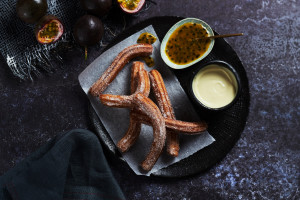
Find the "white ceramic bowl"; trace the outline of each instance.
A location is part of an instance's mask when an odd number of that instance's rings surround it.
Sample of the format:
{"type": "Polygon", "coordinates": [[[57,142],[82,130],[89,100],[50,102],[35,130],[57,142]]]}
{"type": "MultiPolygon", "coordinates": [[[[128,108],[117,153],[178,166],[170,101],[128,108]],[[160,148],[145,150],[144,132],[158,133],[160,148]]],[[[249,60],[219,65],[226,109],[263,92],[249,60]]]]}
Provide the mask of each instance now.
{"type": "Polygon", "coordinates": [[[177,28],[186,23],[193,23],[200,24],[205,28],[208,33],[209,36],[213,36],[215,34],[214,33],[211,27],[205,22],[199,19],[195,18],[186,18],[178,22],[174,25],[171,28],[167,33],[162,41],[160,50],[161,56],[165,63],[170,67],[176,69],[183,69],[195,64],[203,59],[210,53],[213,48],[215,40],[213,39],[210,40],[210,44],[207,50],[202,56],[195,60],[187,64],[180,65],[175,63],[171,62],[167,55],[165,51],[167,42],[172,34],[177,28]]]}

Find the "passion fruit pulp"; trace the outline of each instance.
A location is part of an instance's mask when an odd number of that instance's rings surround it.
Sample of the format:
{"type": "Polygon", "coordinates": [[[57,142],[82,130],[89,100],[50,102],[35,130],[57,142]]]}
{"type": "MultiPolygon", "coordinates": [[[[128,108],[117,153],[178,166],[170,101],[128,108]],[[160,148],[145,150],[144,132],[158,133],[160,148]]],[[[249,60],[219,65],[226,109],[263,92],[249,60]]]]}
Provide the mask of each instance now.
{"type": "Polygon", "coordinates": [[[38,22],[35,29],[35,33],[37,41],[43,44],[47,44],[52,43],[56,41],[62,36],[64,29],[62,24],[59,19],[55,16],[51,15],[46,15],[38,22]]]}
{"type": "Polygon", "coordinates": [[[80,2],[83,9],[87,11],[89,13],[101,17],[107,14],[112,6],[112,0],[81,0],[80,2]]]}
{"type": "Polygon", "coordinates": [[[97,43],[102,39],[104,31],[103,25],[101,21],[98,17],[91,15],[85,15],[80,18],[79,18],[74,27],[73,34],[74,32],[74,37],[78,44],[82,46],[88,46],[93,45],[97,43]]]}
{"type": "Polygon", "coordinates": [[[120,6],[120,7],[123,11],[127,13],[132,14],[139,12],[141,10],[145,3],[145,0],[118,0],[118,2],[120,6]]]}
{"type": "Polygon", "coordinates": [[[16,5],[17,14],[21,20],[27,23],[35,23],[42,17],[46,14],[48,7],[47,0],[18,0],[17,4],[16,5]]]}

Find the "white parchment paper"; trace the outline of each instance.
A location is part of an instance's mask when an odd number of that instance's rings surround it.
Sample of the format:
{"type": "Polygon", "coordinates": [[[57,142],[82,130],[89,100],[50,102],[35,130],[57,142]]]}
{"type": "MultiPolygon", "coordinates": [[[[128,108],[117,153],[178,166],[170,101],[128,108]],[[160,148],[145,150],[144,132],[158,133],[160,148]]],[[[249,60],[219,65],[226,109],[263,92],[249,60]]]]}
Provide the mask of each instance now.
{"type": "MultiPolygon", "coordinates": [[[[136,43],[137,40],[141,33],[148,32],[154,35],[158,38],[152,26],[151,25],[132,35],[103,53],[84,70],[79,76],[79,81],[82,88],[87,95],[93,107],[115,144],[121,139],[127,130],[129,125],[129,110],[125,108],[113,108],[102,105],[98,99],[88,94],[88,90],[92,85],[102,74],[120,52],[125,48],[136,43]]],[[[214,142],[214,138],[207,132],[192,136],[180,134],[180,149],[179,156],[175,158],[168,156],[165,151],[159,159],[151,171],[147,173],[143,172],[140,168],[140,164],[145,158],[150,149],[153,138],[152,127],[143,124],[140,136],[133,147],[127,152],[122,155],[128,164],[137,175],[146,175],[148,176],[153,173],[191,155],[214,142]]],[[[158,39],[153,45],[154,49],[152,57],[155,59],[155,66],[149,69],[145,64],[145,68],[149,71],[156,68],[162,75],[177,119],[185,121],[199,121],[199,117],[193,108],[188,98],[174,74],[164,63],[160,55],[160,42],[158,39]]],[[[130,74],[132,61],[130,61],[118,75],[115,80],[111,83],[104,93],[128,95],[130,94],[130,74]]]]}

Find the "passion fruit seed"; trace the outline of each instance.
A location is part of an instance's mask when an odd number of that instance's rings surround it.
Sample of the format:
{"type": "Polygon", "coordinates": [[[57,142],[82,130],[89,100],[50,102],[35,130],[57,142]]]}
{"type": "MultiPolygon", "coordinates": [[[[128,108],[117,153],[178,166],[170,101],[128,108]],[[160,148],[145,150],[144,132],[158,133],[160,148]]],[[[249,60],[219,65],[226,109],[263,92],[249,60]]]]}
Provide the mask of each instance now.
{"type": "Polygon", "coordinates": [[[155,61],[154,60],[151,56],[146,56],[148,57],[142,57],[142,58],[145,62],[148,67],[153,67],[155,65],[155,61]]]}
{"type": "Polygon", "coordinates": [[[55,37],[58,33],[59,29],[57,23],[58,22],[53,21],[51,22],[47,25],[46,24],[44,29],[40,31],[39,36],[41,38],[51,38],[55,37]]]}
{"type": "Polygon", "coordinates": [[[139,4],[140,0],[118,0],[118,2],[122,4],[122,6],[130,10],[135,10],[133,9],[137,8],[138,4],[139,4]]]}
{"type": "MultiPolygon", "coordinates": [[[[147,32],[144,32],[146,33],[142,33],[139,37],[138,36],[137,43],[152,44],[158,39],[152,34],[147,32]]],[[[151,56],[146,56],[148,57],[142,57],[142,58],[145,62],[148,67],[153,67],[155,65],[155,61],[154,60],[151,56]]]]}
{"type": "Polygon", "coordinates": [[[58,20],[58,18],[52,15],[46,15],[48,16],[44,16],[38,23],[36,27],[36,38],[38,41],[39,42],[43,44],[47,44],[52,43],[56,41],[62,36],[63,32],[63,27],[62,23],[58,20]]]}
{"type": "Polygon", "coordinates": [[[174,63],[179,65],[183,65],[192,62],[202,56],[207,50],[209,46],[209,40],[203,40],[199,41],[194,39],[195,38],[203,37],[208,35],[208,33],[204,27],[200,24],[192,23],[185,23],[176,29],[172,34],[167,42],[165,52],[169,59],[174,63]]]}
{"type": "Polygon", "coordinates": [[[21,20],[27,23],[31,23],[31,24],[35,23],[46,14],[48,7],[47,0],[18,0],[18,1],[16,5],[17,14],[21,20]]]}
{"type": "Polygon", "coordinates": [[[141,43],[152,44],[158,39],[153,35],[151,33],[145,32],[146,33],[142,33],[137,40],[137,43],[141,43]]]}

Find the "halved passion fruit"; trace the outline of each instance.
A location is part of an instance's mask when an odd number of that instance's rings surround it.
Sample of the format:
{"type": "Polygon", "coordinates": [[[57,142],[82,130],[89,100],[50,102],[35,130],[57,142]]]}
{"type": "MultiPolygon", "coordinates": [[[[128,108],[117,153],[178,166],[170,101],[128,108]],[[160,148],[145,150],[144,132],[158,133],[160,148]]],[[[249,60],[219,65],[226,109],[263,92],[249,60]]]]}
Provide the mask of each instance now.
{"type": "Polygon", "coordinates": [[[118,2],[122,10],[127,13],[132,14],[139,12],[142,8],[145,3],[145,0],[118,0],[118,2]]]}
{"type": "Polygon", "coordinates": [[[63,26],[61,22],[56,16],[50,15],[46,15],[38,22],[35,29],[35,33],[37,41],[43,44],[47,44],[52,43],[58,40],[62,35],[64,30],[63,26]]]}

